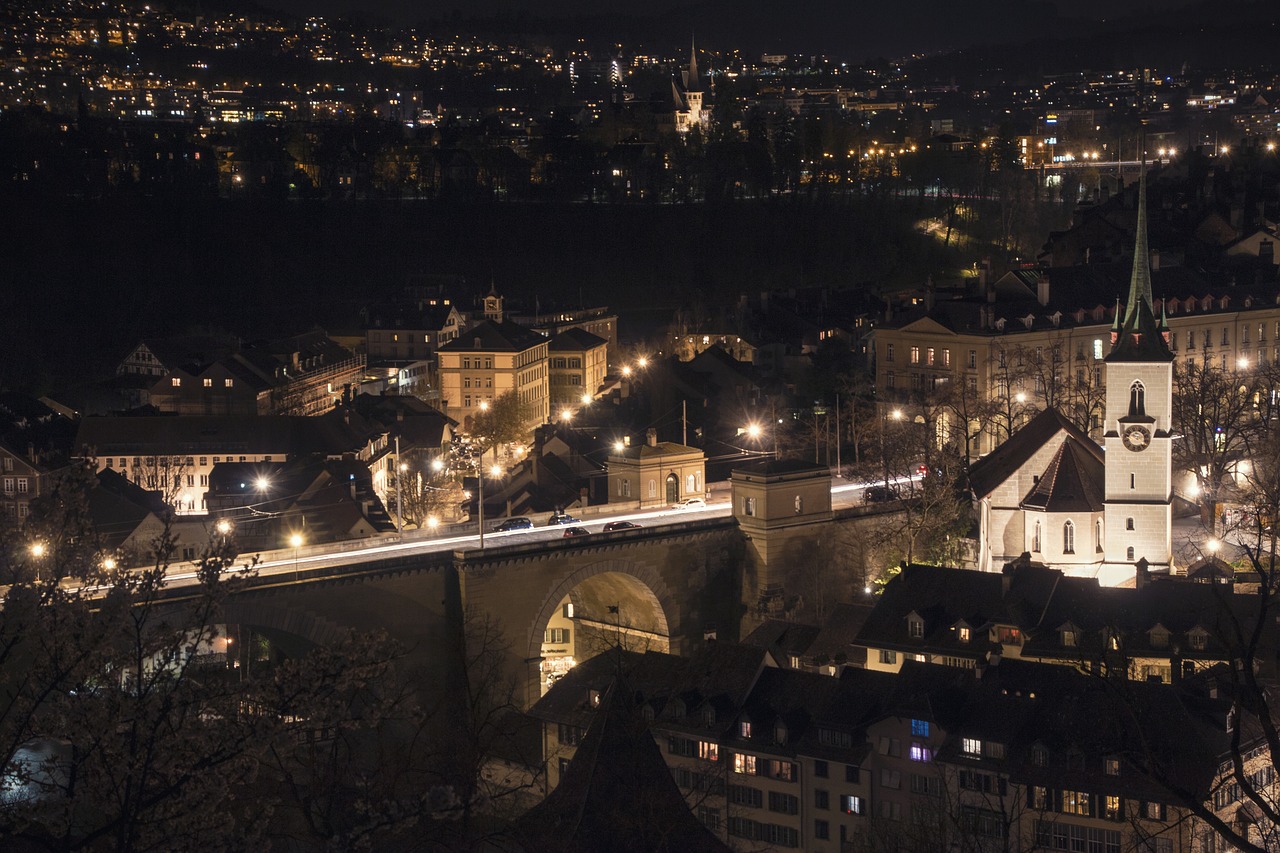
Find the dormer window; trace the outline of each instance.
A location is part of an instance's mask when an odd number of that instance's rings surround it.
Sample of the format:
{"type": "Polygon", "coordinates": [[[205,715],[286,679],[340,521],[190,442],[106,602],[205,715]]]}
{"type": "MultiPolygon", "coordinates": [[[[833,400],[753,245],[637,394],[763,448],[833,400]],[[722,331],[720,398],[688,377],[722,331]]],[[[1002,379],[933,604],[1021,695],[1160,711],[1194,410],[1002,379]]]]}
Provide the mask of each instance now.
{"type": "Polygon", "coordinates": [[[1030,756],[1032,765],[1039,767],[1046,767],[1048,764],[1048,750],[1041,745],[1034,745],[1031,750],[1030,756]]]}
{"type": "Polygon", "coordinates": [[[957,640],[962,643],[969,643],[971,638],[971,629],[967,626],[959,626],[957,629],[957,640]]]}
{"type": "Polygon", "coordinates": [[[1169,632],[1161,625],[1158,624],[1148,632],[1150,645],[1154,648],[1164,648],[1168,646],[1169,640],[1169,632]]]}
{"type": "Polygon", "coordinates": [[[1068,623],[1059,630],[1061,646],[1068,648],[1074,648],[1079,646],[1079,630],[1073,625],[1068,623]]]}
{"type": "Polygon", "coordinates": [[[702,718],[704,726],[709,727],[713,726],[716,720],[716,716],[714,708],[708,707],[703,710],[702,718]]]}
{"type": "Polygon", "coordinates": [[[752,735],[752,728],[750,720],[741,720],[739,726],[739,736],[745,739],[750,739],[752,735]]]}
{"type": "Polygon", "coordinates": [[[600,706],[602,698],[600,690],[593,689],[589,691],[588,701],[591,708],[597,708],[600,706]]]}
{"type": "Polygon", "coordinates": [[[919,639],[923,638],[923,632],[924,625],[923,620],[918,614],[912,613],[907,618],[909,636],[914,639],[919,639]]]}
{"type": "Polygon", "coordinates": [[[788,731],[786,725],[780,721],[774,728],[774,742],[780,745],[784,745],[787,743],[788,735],[788,731]]]}
{"type": "Polygon", "coordinates": [[[1188,634],[1188,641],[1191,648],[1198,651],[1204,651],[1207,647],[1208,634],[1202,628],[1196,627],[1191,630],[1188,634]]]}

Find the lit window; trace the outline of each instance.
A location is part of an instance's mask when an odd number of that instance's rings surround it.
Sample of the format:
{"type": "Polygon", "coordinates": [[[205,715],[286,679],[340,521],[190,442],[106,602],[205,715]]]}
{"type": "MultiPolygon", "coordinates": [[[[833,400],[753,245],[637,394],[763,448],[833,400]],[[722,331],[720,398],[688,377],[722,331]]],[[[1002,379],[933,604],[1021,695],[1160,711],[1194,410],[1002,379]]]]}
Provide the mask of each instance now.
{"type": "Polygon", "coordinates": [[[173,377],[171,380],[172,387],[181,387],[181,378],[177,377],[173,377]]]}
{"type": "Polygon", "coordinates": [[[745,755],[737,752],[734,756],[734,772],[739,774],[752,775],[756,775],[756,757],[752,755],[745,755]]]}
{"type": "Polygon", "coordinates": [[[740,722],[740,736],[747,739],[751,738],[751,722],[744,720],[740,722]]]}
{"type": "Polygon", "coordinates": [[[212,378],[204,378],[202,382],[203,387],[208,387],[206,388],[212,387],[213,383],[212,378]]]}
{"type": "Polygon", "coordinates": [[[912,719],[911,724],[911,732],[913,736],[928,737],[930,732],[930,724],[928,720],[912,719]]]}
{"type": "Polygon", "coordinates": [[[912,346],[910,349],[910,364],[918,364],[920,360],[920,350],[919,346],[912,346]]]}
{"type": "Polygon", "coordinates": [[[847,814],[852,814],[861,815],[865,814],[865,802],[863,798],[849,795],[842,795],[840,799],[841,807],[841,811],[847,814]]]}
{"type": "Polygon", "coordinates": [[[1120,776],[1120,766],[1119,759],[1115,758],[1106,758],[1104,761],[1104,771],[1106,775],[1113,776],[1120,776]]]}
{"type": "Polygon", "coordinates": [[[980,756],[982,752],[982,744],[981,740],[970,738],[962,738],[962,750],[964,754],[972,756],[980,756]]]}
{"type": "Polygon", "coordinates": [[[699,741],[698,746],[698,754],[700,759],[714,762],[718,760],[718,744],[713,742],[699,741]]]}
{"type": "Polygon", "coordinates": [[[913,743],[910,748],[909,753],[910,760],[920,762],[926,762],[931,761],[933,757],[932,750],[923,744],[913,743]]]}
{"type": "Polygon", "coordinates": [[[233,378],[225,378],[224,381],[224,387],[229,388],[233,387],[234,383],[233,378]]]}
{"type": "Polygon", "coordinates": [[[966,643],[970,642],[971,632],[971,628],[962,626],[963,627],[958,628],[957,634],[959,642],[966,643]]]}

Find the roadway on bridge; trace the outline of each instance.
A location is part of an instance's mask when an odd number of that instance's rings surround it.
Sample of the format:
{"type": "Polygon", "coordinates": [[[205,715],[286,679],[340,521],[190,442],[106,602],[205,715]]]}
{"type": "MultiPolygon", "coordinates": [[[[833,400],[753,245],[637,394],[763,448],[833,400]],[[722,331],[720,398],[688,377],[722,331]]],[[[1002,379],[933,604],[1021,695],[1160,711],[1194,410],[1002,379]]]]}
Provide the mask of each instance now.
{"type": "MultiPolygon", "coordinates": [[[[303,573],[340,567],[355,568],[362,564],[393,558],[480,548],[479,534],[454,536],[434,534],[429,531],[409,531],[401,535],[354,542],[332,543],[241,555],[236,564],[253,556],[258,556],[256,570],[259,578],[276,578],[288,582],[290,573],[299,579],[303,573]]],[[[711,499],[705,508],[681,509],[666,507],[654,510],[609,513],[592,516],[568,526],[583,527],[593,534],[601,532],[605,522],[630,521],[645,527],[658,527],[696,520],[729,517],[732,513],[731,501],[711,499]]],[[[485,547],[517,545],[564,538],[566,526],[551,525],[507,532],[487,531],[484,536],[485,547]]],[[[833,509],[862,504],[864,488],[875,483],[852,483],[837,481],[832,488],[833,509]]],[[[173,565],[168,578],[169,585],[180,587],[195,583],[196,574],[188,562],[173,565]]],[[[893,482],[906,482],[905,477],[893,482]]],[[[579,541],[590,541],[586,536],[579,541]]]]}

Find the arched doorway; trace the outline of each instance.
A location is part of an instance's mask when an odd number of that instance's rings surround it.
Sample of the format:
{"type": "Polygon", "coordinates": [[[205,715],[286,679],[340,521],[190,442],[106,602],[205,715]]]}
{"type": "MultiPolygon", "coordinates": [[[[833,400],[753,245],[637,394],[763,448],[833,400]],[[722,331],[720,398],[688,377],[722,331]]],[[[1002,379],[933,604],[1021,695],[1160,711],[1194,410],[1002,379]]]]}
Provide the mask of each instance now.
{"type": "Polygon", "coordinates": [[[636,652],[656,651],[669,652],[671,644],[668,616],[657,594],[646,581],[611,561],[576,572],[550,596],[536,619],[530,646],[530,660],[536,662],[538,689],[529,695],[533,702],[575,665],[617,646],[636,652]]]}
{"type": "Polygon", "coordinates": [[[666,479],[666,502],[669,504],[674,504],[678,502],[679,498],[679,478],[674,472],[670,472],[666,479]]]}

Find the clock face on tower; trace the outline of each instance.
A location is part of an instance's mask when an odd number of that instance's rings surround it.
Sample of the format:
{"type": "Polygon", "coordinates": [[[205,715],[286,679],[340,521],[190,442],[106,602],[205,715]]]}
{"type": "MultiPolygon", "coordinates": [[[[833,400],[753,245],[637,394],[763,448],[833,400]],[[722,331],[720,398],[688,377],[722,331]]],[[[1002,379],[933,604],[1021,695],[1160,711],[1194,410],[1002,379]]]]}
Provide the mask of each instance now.
{"type": "Polygon", "coordinates": [[[1147,429],[1141,426],[1131,426],[1126,428],[1123,434],[1123,442],[1125,447],[1132,451],[1139,452],[1147,448],[1150,443],[1150,434],[1147,429]]]}

